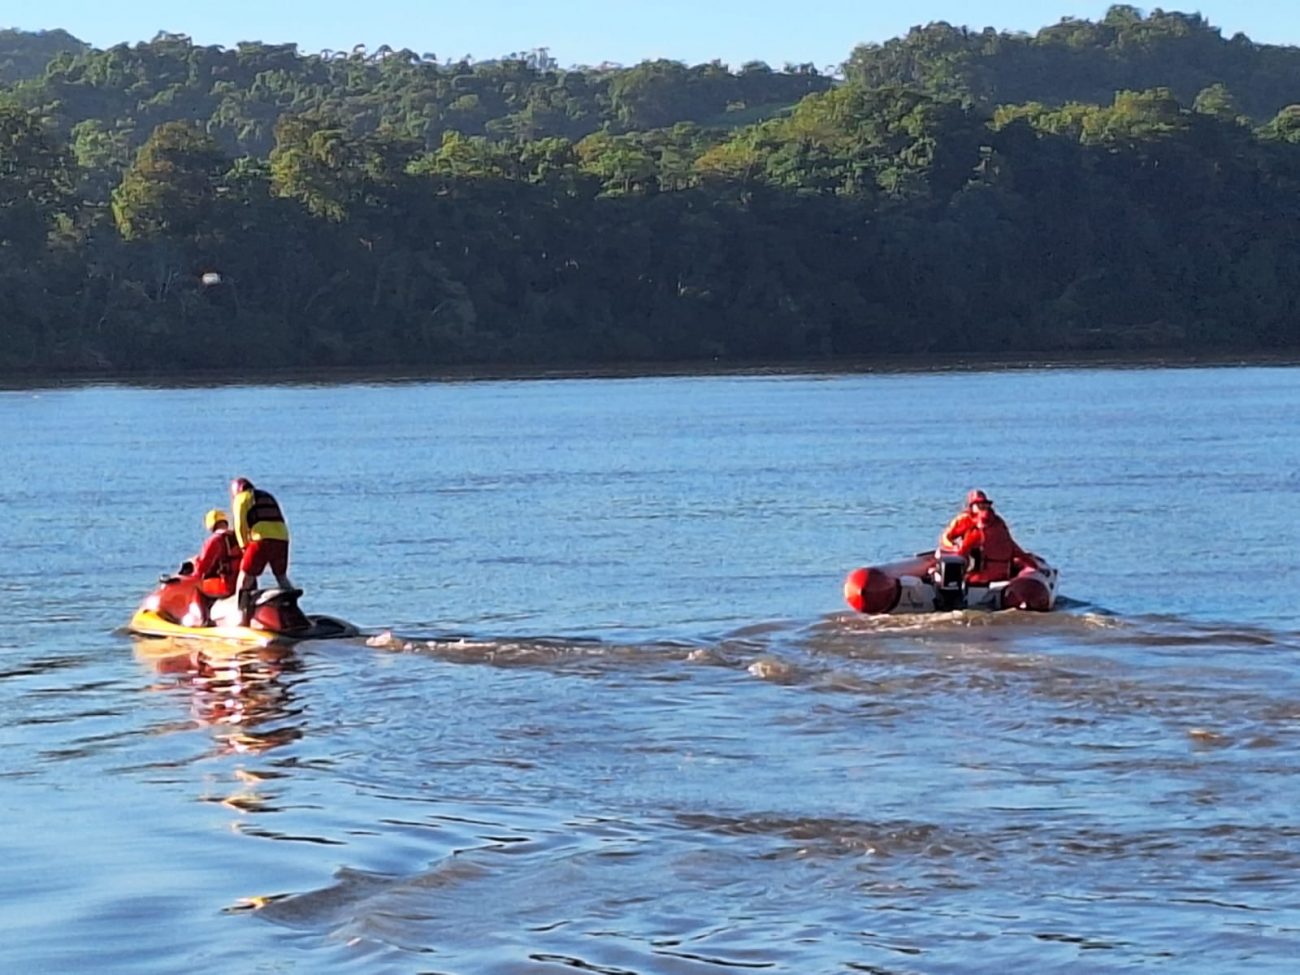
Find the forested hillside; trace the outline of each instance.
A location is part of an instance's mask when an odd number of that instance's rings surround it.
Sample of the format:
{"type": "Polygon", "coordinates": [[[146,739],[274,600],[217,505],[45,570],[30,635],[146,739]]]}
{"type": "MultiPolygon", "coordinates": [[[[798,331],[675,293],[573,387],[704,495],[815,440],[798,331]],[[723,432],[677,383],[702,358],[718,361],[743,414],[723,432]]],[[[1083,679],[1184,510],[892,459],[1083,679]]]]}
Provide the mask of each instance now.
{"type": "Polygon", "coordinates": [[[1242,33],[1227,39],[1200,15],[1155,10],[1145,17],[1134,6],[1116,5],[1098,22],[1068,18],[1033,35],[1002,32],[989,28],[978,31],[941,22],[914,28],[906,37],[856,47],[844,66],[847,76],[860,85],[910,84],[930,94],[969,98],[987,107],[1030,100],[1059,105],[1070,101],[1107,103],[1117,90],[1143,90],[1163,86],[1188,105],[1201,90],[1216,85],[1224,85],[1234,94],[1241,111],[1261,123],[1300,99],[1300,47],[1254,44],[1242,33]]]}
{"type": "Polygon", "coordinates": [[[228,155],[264,156],[273,148],[275,123],[285,114],[314,115],[344,120],[354,135],[382,130],[435,148],[447,131],[520,142],[553,136],[576,140],[596,131],[642,131],[686,122],[727,126],[753,121],[789,108],[806,94],[829,89],[831,81],[806,64],[777,71],[757,62],[733,72],[717,62],[690,67],[662,59],[630,67],[560,68],[544,49],[485,62],[440,62],[434,54],[384,48],[302,55],[294,45],[241,44],[235,49],[195,46],[187,36],[163,33],[149,43],[54,56],[39,71],[11,90],[10,99],[75,139],[90,131],[107,134],[134,150],[159,123],[181,120],[198,122],[228,155]]]}
{"type": "Polygon", "coordinates": [[[197,369],[344,366],[431,368],[452,364],[584,364],[1128,350],[1295,350],[1300,341],[1300,67],[1295,50],[1224,39],[1197,17],[1114,7],[1100,24],[1069,21],[1031,37],[930,26],[880,46],[855,48],[838,83],[807,66],[645,64],[562,69],[543,51],[474,64],[405,51],[299,53],[293,46],[198,47],[177,34],[106,51],[62,49],[31,69],[53,35],[0,34],[23,77],[0,91],[0,370],[174,372],[197,369]]]}
{"type": "Polygon", "coordinates": [[[63,30],[56,30],[40,32],[27,32],[10,29],[0,29],[0,85],[42,76],[47,64],[61,53],[80,53],[88,50],[90,46],[63,30]]]}

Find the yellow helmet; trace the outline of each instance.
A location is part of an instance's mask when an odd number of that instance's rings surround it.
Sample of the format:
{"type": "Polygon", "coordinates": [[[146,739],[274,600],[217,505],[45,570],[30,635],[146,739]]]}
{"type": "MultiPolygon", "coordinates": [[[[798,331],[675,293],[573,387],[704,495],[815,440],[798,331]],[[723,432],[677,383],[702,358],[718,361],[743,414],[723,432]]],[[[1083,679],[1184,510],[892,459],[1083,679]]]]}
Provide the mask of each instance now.
{"type": "Polygon", "coordinates": [[[204,515],[204,522],[205,526],[208,531],[213,531],[219,522],[225,522],[229,525],[229,517],[225,512],[220,509],[211,509],[204,515]]]}

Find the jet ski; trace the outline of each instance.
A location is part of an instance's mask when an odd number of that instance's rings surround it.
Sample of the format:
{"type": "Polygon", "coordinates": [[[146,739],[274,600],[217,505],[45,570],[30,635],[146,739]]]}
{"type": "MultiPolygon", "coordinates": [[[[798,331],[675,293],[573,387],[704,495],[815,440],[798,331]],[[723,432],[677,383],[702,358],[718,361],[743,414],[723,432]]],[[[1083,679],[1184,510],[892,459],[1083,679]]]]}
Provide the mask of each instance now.
{"type": "Polygon", "coordinates": [[[214,599],[203,592],[200,580],[183,565],[177,574],[160,576],[158,587],[144,599],[127,626],[130,631],[144,636],[189,638],[226,641],[249,645],[258,645],[357,636],[360,631],[353,625],[336,617],[303,613],[299,605],[301,589],[271,588],[255,591],[253,611],[248,626],[241,625],[239,608],[236,596],[214,599]]]}
{"type": "Polygon", "coordinates": [[[851,609],[866,614],[947,612],[966,609],[998,610],[1015,609],[1043,612],[1050,611],[1055,605],[1059,576],[1058,571],[1039,556],[1033,556],[1035,564],[1013,565],[1014,574],[1008,580],[995,582],[974,582],[967,579],[968,558],[953,551],[921,552],[913,558],[887,564],[857,568],[850,572],[844,583],[844,597],[851,609]]]}

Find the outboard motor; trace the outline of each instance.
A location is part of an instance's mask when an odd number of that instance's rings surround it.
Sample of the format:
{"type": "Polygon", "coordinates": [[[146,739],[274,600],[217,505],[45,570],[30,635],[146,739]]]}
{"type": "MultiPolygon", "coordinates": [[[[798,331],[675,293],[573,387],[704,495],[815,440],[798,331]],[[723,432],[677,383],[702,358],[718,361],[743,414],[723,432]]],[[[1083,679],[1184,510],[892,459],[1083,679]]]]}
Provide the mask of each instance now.
{"type": "Polygon", "coordinates": [[[965,557],[953,552],[939,552],[933,574],[936,610],[954,610],[964,608],[966,597],[966,577],[967,561],[965,557]]]}

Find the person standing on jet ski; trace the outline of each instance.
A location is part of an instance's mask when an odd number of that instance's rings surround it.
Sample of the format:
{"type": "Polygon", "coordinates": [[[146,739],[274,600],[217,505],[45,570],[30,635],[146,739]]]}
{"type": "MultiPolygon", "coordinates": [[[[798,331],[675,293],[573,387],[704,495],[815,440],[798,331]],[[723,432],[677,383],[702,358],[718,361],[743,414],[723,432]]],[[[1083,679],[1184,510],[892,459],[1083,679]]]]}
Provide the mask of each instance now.
{"type": "Polygon", "coordinates": [[[269,565],[281,589],[294,589],[288,576],[289,546],[289,531],[280,506],[272,494],[256,488],[248,479],[240,477],[232,481],[230,487],[236,539],[243,549],[236,586],[240,604],[241,624],[247,626],[252,616],[254,591],[261,574],[269,565]]]}
{"type": "Polygon", "coordinates": [[[967,495],[968,509],[953,519],[941,538],[941,548],[952,550],[971,559],[974,567],[966,576],[967,583],[978,585],[1007,580],[1013,575],[1012,568],[1038,568],[1037,560],[1016,543],[1006,523],[993,509],[993,503],[982,490],[973,490],[967,495]]]}

